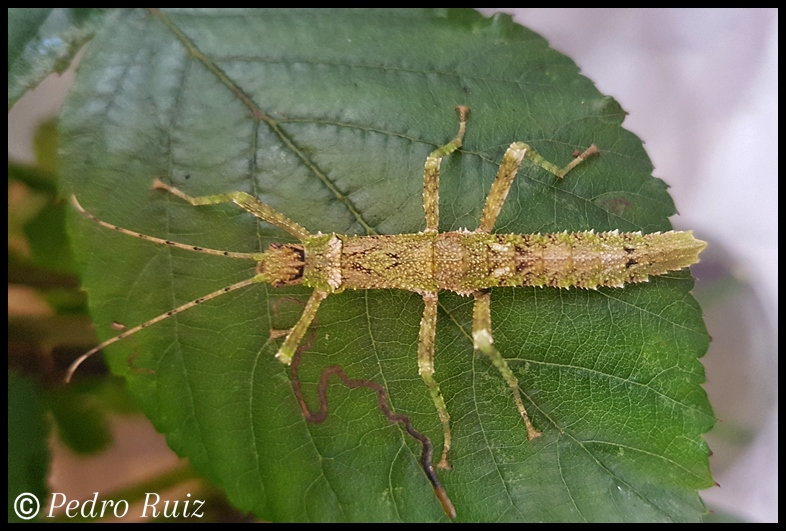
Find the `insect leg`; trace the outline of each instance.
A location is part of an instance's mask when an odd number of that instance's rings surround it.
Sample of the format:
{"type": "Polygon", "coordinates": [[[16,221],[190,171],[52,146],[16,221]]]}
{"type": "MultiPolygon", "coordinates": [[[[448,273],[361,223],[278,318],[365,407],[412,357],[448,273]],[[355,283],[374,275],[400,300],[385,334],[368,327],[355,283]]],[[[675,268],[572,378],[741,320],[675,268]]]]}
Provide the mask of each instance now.
{"type": "Polygon", "coordinates": [[[460,117],[459,131],[456,137],[449,143],[434,150],[428,157],[425,164],[424,173],[424,206],[426,222],[426,231],[430,231],[434,232],[438,230],[439,216],[439,171],[442,158],[450,154],[461,147],[466,128],[466,122],[470,111],[469,107],[459,105],[456,109],[460,117]]]}
{"type": "Polygon", "coordinates": [[[508,194],[513,181],[526,154],[528,148],[526,144],[518,143],[514,143],[509,146],[504,155],[496,177],[492,185],[483,210],[479,227],[475,232],[478,233],[489,233],[492,229],[503,206],[508,194]]]}
{"type": "Polygon", "coordinates": [[[586,150],[563,168],[558,167],[545,159],[527,144],[520,142],[516,142],[511,144],[504,154],[498,173],[492,185],[481,217],[481,221],[476,233],[489,233],[493,228],[523,159],[527,157],[530,161],[558,177],[562,178],[570,171],[588,157],[599,154],[597,149],[593,144],[586,150]]]}
{"type": "Polygon", "coordinates": [[[577,156],[568,164],[562,168],[560,168],[544,158],[528,145],[524,143],[515,143],[521,146],[526,150],[526,158],[530,159],[533,163],[560,178],[564,178],[570,171],[589,157],[601,154],[597,147],[593,144],[583,152],[577,156]]]}
{"type": "Polygon", "coordinates": [[[281,362],[289,366],[297,348],[315,317],[320,304],[326,297],[328,293],[318,290],[314,290],[301,316],[296,324],[289,332],[286,338],[276,354],[276,358],[281,362]]]}
{"type": "Polygon", "coordinates": [[[438,297],[436,292],[432,293],[424,293],[423,298],[425,306],[420,326],[418,349],[418,362],[419,372],[428,389],[436,408],[443,427],[444,440],[442,456],[437,466],[444,469],[450,469],[448,454],[451,444],[450,417],[438,383],[434,378],[434,355],[438,297]]]}
{"type": "Polygon", "coordinates": [[[519,412],[526,426],[529,441],[543,434],[533,425],[526,411],[520,394],[518,381],[504,358],[493,345],[493,338],[491,332],[490,291],[474,291],[475,302],[473,312],[473,336],[474,348],[485,354],[499,371],[511,390],[519,412]]]}
{"type": "Polygon", "coordinates": [[[151,188],[165,190],[194,206],[211,205],[232,202],[259,218],[288,232],[301,241],[310,236],[307,230],[303,227],[254,197],[247,193],[238,191],[198,197],[193,197],[176,188],[171,186],[156,178],[151,188]]]}

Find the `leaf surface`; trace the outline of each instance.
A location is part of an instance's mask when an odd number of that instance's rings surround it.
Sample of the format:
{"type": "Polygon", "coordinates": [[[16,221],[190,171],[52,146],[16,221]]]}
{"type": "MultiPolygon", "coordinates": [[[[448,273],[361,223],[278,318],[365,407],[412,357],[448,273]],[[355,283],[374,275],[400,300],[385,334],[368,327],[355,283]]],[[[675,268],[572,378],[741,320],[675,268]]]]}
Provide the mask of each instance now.
{"type": "MultiPolygon", "coordinates": [[[[463,149],[442,162],[439,230],[474,229],[505,149],[513,141],[527,141],[545,157],[561,165],[594,142],[603,153],[561,180],[525,162],[494,230],[521,233],[585,230],[666,231],[675,208],[636,136],[620,127],[625,113],[612,98],[601,95],[570,59],[550,49],[542,38],[501,15],[488,19],[470,11],[179,11],[114,11],[89,47],[61,123],[64,174],[85,208],[107,222],[157,237],[213,248],[252,253],[293,238],[232,205],[194,208],[149,186],[157,175],[194,196],[239,190],[250,193],[315,233],[396,234],[423,230],[422,171],[427,154],[456,135],[456,104],[473,108],[463,149]]],[[[698,360],[709,344],[699,308],[689,293],[694,282],[686,271],[620,289],[578,290],[507,288],[491,292],[494,341],[517,375],[527,407],[544,436],[530,443],[505,382],[487,360],[472,353],[470,300],[451,293],[440,294],[435,372],[451,415],[453,433],[452,470],[439,473],[462,521],[697,520],[705,510],[695,490],[712,485],[703,433],[715,422],[703,389],[704,371],[698,360]]],[[[125,375],[144,410],[174,449],[220,487],[238,507],[270,520],[424,521],[446,519],[417,463],[421,447],[379,413],[373,393],[331,384],[329,420],[317,426],[306,422],[293,395],[288,369],[273,358],[279,343],[269,331],[294,325],[310,290],[258,286],[229,294],[167,320],[107,350],[113,372],[125,375]]],[[[402,291],[350,291],[328,297],[318,313],[315,340],[300,365],[305,394],[316,409],[316,383],[323,367],[340,363],[351,377],[372,379],[386,387],[394,411],[404,414],[441,449],[440,421],[417,370],[418,327],[423,307],[419,295],[402,291]]],[[[112,337],[111,321],[133,326],[200,296],[254,275],[254,263],[186,252],[121,235],[73,215],[71,232],[84,267],[83,280],[101,338],[112,337]]]]}
{"type": "Polygon", "coordinates": [[[8,8],[8,109],[29,90],[35,87],[48,75],[55,72],[62,73],[68,66],[81,45],[91,38],[103,20],[104,10],[93,8],[25,8],[8,8]]]}

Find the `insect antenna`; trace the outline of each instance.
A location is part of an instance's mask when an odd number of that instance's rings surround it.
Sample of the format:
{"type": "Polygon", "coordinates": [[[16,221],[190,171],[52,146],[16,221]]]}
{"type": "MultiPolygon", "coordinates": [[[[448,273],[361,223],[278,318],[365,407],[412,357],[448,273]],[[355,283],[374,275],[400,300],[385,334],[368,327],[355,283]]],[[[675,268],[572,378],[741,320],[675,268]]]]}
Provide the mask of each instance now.
{"type": "Polygon", "coordinates": [[[141,233],[129,230],[109,223],[102,220],[85,210],[78,201],[75,195],[71,194],[71,200],[72,204],[80,214],[103,227],[131,236],[151,242],[181,249],[219,256],[242,259],[258,260],[261,253],[244,253],[213,249],[190,245],[185,244],[151,236],[141,233]]]}
{"type": "Polygon", "coordinates": [[[166,312],[124,332],[100,344],[87,352],[75,360],[68,368],[65,379],[66,384],[70,382],[75,372],[84,361],[97,352],[150,326],[198,305],[212,299],[225,294],[259,282],[261,281],[256,277],[252,277],[243,281],[236,283],[196,299],[166,312]]]}
{"type": "MultiPolygon", "coordinates": [[[[253,277],[208,294],[162,314],[131,329],[127,329],[120,334],[98,345],[75,360],[68,368],[65,379],[66,383],[70,382],[75,372],[82,363],[92,355],[106,347],[130,336],[143,329],[216,297],[256,283],[270,281],[268,276],[260,273],[253,277]]],[[[151,236],[123,228],[104,221],[85,210],[79,202],[73,193],[71,199],[72,204],[80,214],[103,227],[134,237],[155,243],[186,250],[224,257],[253,260],[262,263],[266,260],[264,253],[244,253],[213,249],[185,244],[151,236]]]]}

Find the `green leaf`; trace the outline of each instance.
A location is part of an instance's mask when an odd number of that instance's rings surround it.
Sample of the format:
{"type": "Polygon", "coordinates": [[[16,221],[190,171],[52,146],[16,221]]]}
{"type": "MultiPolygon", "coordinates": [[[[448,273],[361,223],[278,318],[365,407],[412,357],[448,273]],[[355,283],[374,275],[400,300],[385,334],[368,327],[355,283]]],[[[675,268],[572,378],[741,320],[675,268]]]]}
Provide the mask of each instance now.
{"type": "MultiPolygon", "coordinates": [[[[496,227],[496,232],[550,232],[566,230],[667,231],[674,207],[637,137],[620,127],[625,114],[614,99],[601,95],[570,59],[548,48],[544,39],[502,15],[487,19],[472,11],[114,11],[88,50],[60,124],[65,182],[90,212],[110,223],[160,238],[247,253],[293,238],[232,205],[195,208],[149,186],[157,175],[195,196],[242,189],[314,232],[398,234],[423,230],[422,173],[427,153],[456,135],[456,104],[473,108],[463,149],[442,161],[440,230],[474,229],[504,150],[512,141],[526,141],[552,162],[566,164],[574,152],[595,143],[603,155],[579,167],[563,181],[529,164],[521,168],[496,227]]],[[[435,372],[453,421],[452,471],[438,472],[462,521],[698,520],[704,509],[696,490],[712,485],[703,433],[715,422],[702,386],[705,374],[698,360],[709,345],[700,310],[689,293],[694,282],[686,271],[620,289],[574,290],[507,288],[491,292],[495,342],[517,375],[528,410],[544,435],[531,443],[505,383],[487,360],[472,354],[470,300],[451,293],[440,294],[435,372]]],[[[306,423],[293,394],[288,369],[273,358],[279,343],[269,332],[294,325],[308,289],[260,286],[232,293],[164,321],[106,350],[114,373],[125,375],[141,406],[174,449],[220,487],[237,506],[267,520],[440,521],[446,519],[418,463],[419,445],[380,414],[373,393],[332,384],[329,389],[330,415],[322,425],[306,423]]],[[[318,313],[315,338],[300,367],[304,390],[314,409],[318,376],[326,365],[341,364],[352,378],[369,378],[385,386],[392,406],[441,447],[440,421],[417,370],[417,340],[423,302],[417,294],[401,291],[350,291],[328,297],[318,313]]],[[[254,264],[173,249],[113,232],[73,214],[70,227],[100,337],[112,337],[112,320],[131,327],[195,298],[254,275],[254,264]]]]}
{"type": "Polygon", "coordinates": [[[56,390],[50,393],[48,404],[50,411],[58,429],[59,439],[73,451],[80,454],[90,454],[102,451],[109,447],[113,440],[106,412],[106,407],[97,401],[95,386],[88,385],[74,385],[65,390],[56,390]]]}
{"type": "Polygon", "coordinates": [[[103,20],[105,10],[92,8],[8,8],[8,109],[27,91],[35,87],[50,73],[62,73],[68,66],[81,45],[91,39],[103,20]]]}
{"type": "Polygon", "coordinates": [[[43,510],[47,492],[46,479],[50,458],[47,442],[49,427],[46,416],[45,402],[37,385],[28,379],[15,372],[9,371],[8,376],[8,522],[22,522],[30,519],[37,512],[36,505],[29,495],[35,496],[38,501],[38,510],[43,510]]]}

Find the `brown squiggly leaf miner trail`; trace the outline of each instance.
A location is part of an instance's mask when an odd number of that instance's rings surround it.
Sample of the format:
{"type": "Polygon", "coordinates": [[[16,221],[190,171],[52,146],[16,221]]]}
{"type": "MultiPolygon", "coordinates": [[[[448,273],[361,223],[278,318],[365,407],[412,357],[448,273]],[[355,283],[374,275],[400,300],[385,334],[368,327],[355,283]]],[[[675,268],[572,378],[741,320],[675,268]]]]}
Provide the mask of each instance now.
{"type": "Polygon", "coordinates": [[[307,421],[322,422],[327,414],[327,380],[333,374],[350,388],[365,387],[378,393],[380,409],[389,421],[402,423],[408,433],[422,444],[421,465],[448,517],[455,518],[455,511],[431,464],[432,445],[428,437],[415,430],[408,417],[391,412],[384,388],[373,381],[350,379],[339,365],[325,369],[319,382],[320,413],[310,413],[302,395],[297,372],[303,339],[311,326],[325,297],[344,290],[401,289],[418,293],[425,301],[418,341],[418,369],[432,399],[442,426],[443,446],[438,468],[450,469],[449,455],[452,443],[450,415],[435,375],[435,345],[438,292],[444,289],[474,298],[472,333],[474,348],[489,358],[510,389],[530,441],[542,434],[528,416],[515,374],[494,344],[491,321],[491,288],[525,286],[552,288],[577,288],[620,287],[693,265],[706,244],[694,238],[691,231],[642,234],[638,232],[567,232],[548,234],[495,234],[491,233],[524,158],[562,180],[577,166],[600,154],[593,144],[563,168],[547,161],[525,143],[513,142],[505,152],[476,229],[438,233],[440,164],[442,159],[462,147],[470,108],[459,106],[460,130],[452,141],[433,151],[425,162],[423,201],[427,228],[420,233],[373,236],[312,233],[244,191],[194,197],[156,178],[153,187],[170,193],[196,207],[232,202],[264,221],[285,230],[301,243],[293,244],[273,244],[263,253],[242,253],[198,247],[157,238],[104,222],[87,212],[73,196],[73,204],[80,213],[107,228],[155,243],[228,258],[256,261],[256,275],[179,306],[108,340],[78,358],[69,368],[66,380],[70,380],[79,365],[92,354],[141,330],[216,297],[258,283],[268,283],[275,287],[300,284],[314,289],[297,323],[289,330],[275,357],[291,368],[293,387],[307,421]]]}

